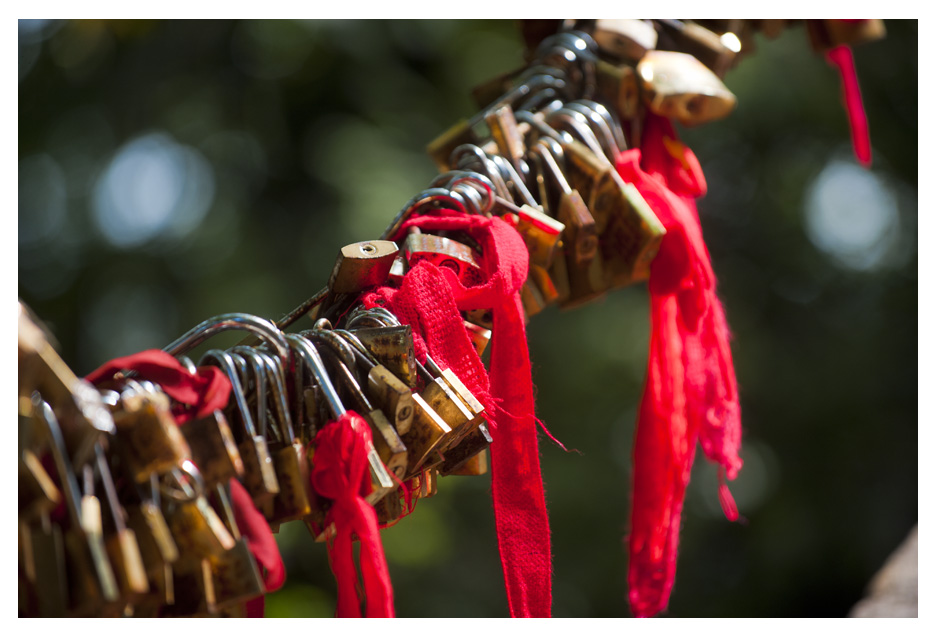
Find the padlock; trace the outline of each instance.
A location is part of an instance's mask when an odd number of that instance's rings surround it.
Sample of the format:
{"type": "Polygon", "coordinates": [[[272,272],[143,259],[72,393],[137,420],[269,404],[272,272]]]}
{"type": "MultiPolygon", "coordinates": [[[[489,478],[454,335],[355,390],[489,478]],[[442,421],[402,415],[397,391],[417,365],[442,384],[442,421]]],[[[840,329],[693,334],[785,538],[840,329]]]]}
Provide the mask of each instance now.
{"type": "MultiPolygon", "coordinates": [[[[232,386],[232,393],[241,425],[237,432],[241,437],[238,447],[244,469],[242,482],[258,507],[265,506],[279,490],[279,487],[265,436],[255,429],[254,422],[248,407],[233,355],[225,351],[213,349],[203,355],[200,365],[213,361],[226,373],[232,386]]],[[[257,380],[257,399],[263,408],[266,400],[264,389],[266,383],[265,372],[260,369],[261,373],[257,380]]],[[[267,410],[263,410],[265,421],[267,410]]]]}
{"type": "Polygon", "coordinates": [[[101,445],[95,445],[96,472],[103,488],[106,506],[110,514],[109,518],[110,524],[104,530],[104,545],[115,574],[123,603],[132,605],[149,592],[149,585],[138,542],[134,530],[127,527],[124,509],[119,500],[110,468],[101,445]]]}
{"type": "Polygon", "coordinates": [[[647,53],[636,67],[643,102],[654,114],[673,119],[688,127],[721,119],[731,113],[736,105],[736,97],[711,70],[690,54],[672,51],[661,51],[655,50],[647,53]]]}
{"type": "Polygon", "coordinates": [[[412,330],[409,325],[380,326],[368,327],[349,326],[349,329],[376,359],[393,374],[411,388],[416,387],[418,378],[414,348],[412,330]]]}
{"type": "Polygon", "coordinates": [[[191,455],[191,449],[177,426],[170,410],[169,398],[161,392],[149,391],[136,381],[129,379],[120,394],[120,399],[113,417],[116,428],[116,446],[135,481],[142,481],[153,472],[164,473],[191,455]]]}
{"type": "Polygon", "coordinates": [[[244,473],[244,465],[232,432],[227,420],[221,410],[215,410],[212,414],[184,423],[180,429],[189,446],[192,459],[199,468],[206,484],[210,486],[224,482],[231,478],[241,479],[244,473]]]}
{"type": "Polygon", "coordinates": [[[29,522],[21,521],[21,536],[24,542],[23,555],[28,600],[26,604],[26,616],[51,617],[65,617],[69,606],[69,593],[63,532],[60,526],[51,522],[48,512],[42,511],[37,519],[29,522]]]}
{"type": "Polygon", "coordinates": [[[442,445],[446,440],[446,436],[451,433],[452,429],[428,403],[424,400],[420,394],[415,393],[413,397],[414,405],[414,417],[411,428],[402,438],[408,452],[408,461],[405,479],[409,479],[418,474],[422,466],[429,461],[438,463],[443,460],[439,453],[442,445]]]}
{"type": "Polygon", "coordinates": [[[185,562],[211,555],[218,555],[234,547],[234,539],[206,498],[206,491],[197,467],[189,461],[184,461],[181,467],[165,475],[161,484],[165,516],[181,556],[174,565],[174,570],[181,565],[185,569],[185,562]]]}
{"type": "Polygon", "coordinates": [[[208,558],[196,558],[173,570],[172,588],[174,592],[173,604],[164,606],[161,612],[161,616],[170,617],[211,617],[217,613],[215,586],[211,568],[211,564],[208,558]]]}
{"type": "Polygon", "coordinates": [[[622,62],[637,62],[648,50],[655,49],[657,42],[657,32],[649,20],[627,19],[597,19],[592,30],[592,37],[602,53],[609,57],[622,62]]]}
{"type": "Polygon", "coordinates": [[[489,128],[491,137],[495,143],[498,153],[509,161],[519,173],[524,172],[523,158],[525,153],[524,137],[519,130],[518,124],[510,105],[504,105],[487,112],[484,119],[489,128]]]}
{"type": "Polygon", "coordinates": [[[235,543],[232,548],[220,554],[208,556],[211,569],[217,610],[229,609],[266,593],[266,589],[259,568],[246,540],[241,534],[235,519],[228,492],[228,485],[218,483],[213,490],[211,498],[217,510],[221,511],[221,515],[226,527],[235,539],[235,543]]]}
{"type": "Polygon", "coordinates": [[[437,446],[438,451],[443,452],[451,445],[455,443],[470,430],[477,425],[482,418],[475,415],[444,378],[440,376],[435,376],[424,369],[423,374],[426,384],[420,395],[428,406],[448,425],[450,429],[437,446]]]}
{"type": "Polygon", "coordinates": [[[484,475],[487,471],[487,463],[486,450],[493,440],[486,424],[480,424],[478,428],[464,439],[458,446],[448,451],[445,455],[445,460],[438,468],[440,475],[484,475]]]}
{"type": "Polygon", "coordinates": [[[485,328],[467,320],[463,320],[463,324],[466,330],[466,332],[478,355],[481,357],[485,351],[491,339],[491,329],[485,328]]]}
{"type": "Polygon", "coordinates": [[[23,449],[18,464],[18,495],[19,517],[24,518],[30,518],[44,513],[49,514],[62,500],[62,495],[54,481],[45,469],[35,452],[30,449],[23,449]]]}
{"type": "Polygon", "coordinates": [[[561,221],[554,219],[537,209],[525,204],[518,209],[517,220],[512,216],[508,218],[512,224],[523,238],[529,253],[529,263],[543,268],[549,268],[554,259],[565,226],[561,221]]]}
{"type": "Polygon", "coordinates": [[[416,227],[412,227],[403,244],[402,253],[409,269],[411,269],[418,263],[425,260],[441,268],[448,269],[454,273],[459,281],[467,287],[478,285],[483,279],[481,269],[475,253],[470,247],[462,243],[437,235],[421,233],[416,227]]]}
{"type": "Polygon", "coordinates": [[[137,485],[138,502],[127,506],[128,519],[127,524],[134,532],[137,541],[148,582],[149,596],[135,605],[135,615],[146,616],[157,616],[161,607],[174,604],[173,573],[173,565],[179,557],[179,551],[162,511],[159,497],[158,478],[154,473],[145,485],[137,485]]]}
{"type": "Polygon", "coordinates": [[[669,44],[668,49],[691,55],[714,73],[716,77],[722,78],[734,63],[736,57],[742,48],[742,44],[737,34],[729,31],[719,34],[701,25],[690,21],[663,20],[659,23],[669,44]]]}
{"type": "MultiPolygon", "coordinates": [[[[329,377],[321,357],[315,347],[308,340],[297,334],[289,334],[285,336],[296,354],[302,358],[318,382],[323,391],[323,398],[333,418],[337,419],[346,413],[346,409],[342,403],[329,377]]],[[[394,483],[387,469],[378,455],[373,443],[369,442],[366,446],[366,451],[373,490],[365,500],[372,505],[381,497],[394,488],[394,483]]],[[[316,498],[311,498],[312,518],[317,523],[323,519],[324,511],[322,506],[318,506],[316,498]]],[[[319,528],[314,537],[322,535],[323,529],[319,528]]],[[[309,457],[309,467],[313,466],[313,457],[309,457]]]]}
{"type": "Polygon", "coordinates": [[[398,247],[393,241],[373,240],[346,245],[341,249],[330,275],[328,286],[332,294],[355,293],[385,283],[392,265],[398,254],[398,247]]]}
{"type": "Polygon", "coordinates": [[[340,349],[345,341],[331,330],[318,329],[304,332],[303,336],[324,344],[329,359],[338,378],[360,413],[372,429],[372,440],[379,457],[389,472],[402,479],[407,466],[407,451],[397,431],[382,410],[374,406],[362,389],[346,362],[350,363],[355,368],[354,350],[347,344],[348,350],[342,350],[346,355],[346,360],[342,360],[340,349]]]}
{"type": "Polygon", "coordinates": [[[29,402],[34,391],[38,391],[53,408],[62,437],[64,448],[74,466],[86,464],[91,457],[94,444],[102,434],[115,435],[115,426],[111,415],[102,401],[100,393],[88,382],[77,377],[64,362],[52,346],[46,332],[32,316],[21,300],[18,305],[18,364],[19,396],[29,402]]]}
{"type": "Polygon", "coordinates": [[[632,66],[624,65],[615,65],[600,59],[596,64],[596,98],[611,107],[622,121],[629,121],[639,116],[639,109],[641,104],[638,83],[635,70],[632,66]]]}
{"type": "Polygon", "coordinates": [[[823,52],[840,45],[857,45],[884,38],[886,33],[884,22],[880,19],[847,20],[829,19],[822,20],[806,20],[805,22],[810,41],[815,51],[823,52]]]}

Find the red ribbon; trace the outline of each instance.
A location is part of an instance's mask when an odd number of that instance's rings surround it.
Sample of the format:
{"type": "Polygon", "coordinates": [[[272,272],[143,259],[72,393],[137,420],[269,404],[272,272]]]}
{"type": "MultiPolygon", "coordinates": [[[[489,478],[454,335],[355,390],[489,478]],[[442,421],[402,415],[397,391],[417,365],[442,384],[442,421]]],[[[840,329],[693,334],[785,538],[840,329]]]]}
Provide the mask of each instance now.
{"type": "Polygon", "coordinates": [[[138,373],[140,377],[160,385],[162,391],[174,400],[173,413],[177,423],[181,425],[190,420],[208,416],[217,409],[223,409],[227,404],[231,388],[228,380],[223,371],[215,367],[209,366],[199,367],[195,376],[173,356],[161,350],[147,350],[136,354],[115,359],[101,366],[85,378],[93,384],[99,384],[109,381],[119,372],[132,370],[138,373]]]}
{"type": "Polygon", "coordinates": [[[528,275],[528,252],[523,240],[514,228],[500,219],[466,215],[443,210],[436,216],[415,217],[404,223],[402,232],[413,225],[426,230],[460,230],[468,232],[482,247],[483,284],[466,287],[452,271],[421,261],[406,274],[400,290],[384,287],[364,297],[366,305],[383,304],[414,329],[416,348],[424,348],[441,364],[450,367],[483,404],[494,420],[492,435],[492,491],[496,529],[510,612],[513,617],[550,617],[551,600],[551,562],[549,524],[540,471],[531,369],[519,291],[528,275]],[[490,372],[489,376],[465,332],[459,310],[491,309],[494,316],[490,372]]]}
{"type": "MultiPolygon", "coordinates": [[[[135,371],[140,378],[159,384],[162,391],[174,400],[173,411],[177,425],[212,414],[217,409],[223,409],[227,404],[231,389],[230,382],[222,370],[211,366],[198,367],[196,375],[192,373],[173,356],[160,350],[148,350],[129,356],[116,359],[104,364],[86,377],[90,383],[99,384],[111,380],[115,374],[124,371],[135,371]]],[[[230,481],[233,512],[239,529],[255,559],[262,568],[265,587],[268,593],[280,588],[285,581],[285,570],[276,541],[266,520],[257,509],[248,493],[236,479],[230,481]]],[[[260,596],[247,603],[248,617],[263,617],[264,597],[260,596]]]]}
{"type": "Polygon", "coordinates": [[[839,71],[842,84],[842,95],[847,112],[853,146],[856,158],[864,167],[870,167],[872,160],[871,145],[868,124],[851,49],[846,45],[838,45],[825,53],[827,61],[839,71]]]}
{"type": "Polygon", "coordinates": [[[356,533],[362,544],[360,559],[367,617],[394,617],[393,593],[378,529],[377,516],[374,510],[364,499],[371,490],[367,451],[371,438],[370,426],[356,413],[349,411],[337,420],[326,425],[316,435],[312,469],[310,476],[312,486],[318,494],[333,501],[325,524],[335,524],[336,534],[328,543],[330,563],[338,586],[337,617],[361,617],[361,602],[357,585],[358,579],[353,556],[352,533],[356,533]]]}
{"type": "Polygon", "coordinates": [[[649,282],[652,328],[647,376],[636,432],[631,527],[629,538],[629,600],[634,616],[652,616],[665,608],[674,580],[682,506],[698,439],[708,459],[720,464],[720,501],[729,520],[737,519],[736,508],[722,477],[734,479],[742,464],[738,456],[740,441],[740,416],[735,376],[729,344],[729,333],[723,310],[715,292],[716,281],[703,238],[694,200],[707,189],[695,155],[677,139],[669,120],[649,114],[641,148],[622,152],[615,164],[620,175],[638,189],[668,231],[652,264],[649,282]]]}

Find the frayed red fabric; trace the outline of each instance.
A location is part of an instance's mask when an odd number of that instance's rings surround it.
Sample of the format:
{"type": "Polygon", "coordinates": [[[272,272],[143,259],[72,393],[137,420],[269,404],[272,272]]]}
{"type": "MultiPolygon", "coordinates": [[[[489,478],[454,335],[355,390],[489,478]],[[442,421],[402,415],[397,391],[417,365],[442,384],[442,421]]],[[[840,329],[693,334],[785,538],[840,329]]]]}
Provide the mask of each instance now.
{"type": "Polygon", "coordinates": [[[336,617],[362,617],[362,601],[359,591],[364,595],[365,617],[394,618],[393,593],[379,533],[376,512],[364,499],[371,491],[371,483],[368,467],[368,448],[371,442],[371,432],[368,424],[355,412],[349,411],[320,430],[314,440],[315,450],[310,476],[311,484],[316,493],[333,501],[325,523],[335,525],[336,535],[328,541],[327,547],[330,563],[337,583],[338,595],[336,617]],[[360,588],[353,553],[353,531],[361,542],[360,561],[362,580],[360,588]]]}
{"type": "Polygon", "coordinates": [[[528,251],[516,229],[500,219],[471,216],[444,210],[433,216],[416,217],[403,224],[402,233],[413,225],[425,230],[466,230],[481,246],[484,283],[466,288],[451,271],[422,261],[406,274],[400,289],[382,288],[364,299],[366,303],[382,304],[415,330],[415,347],[429,352],[438,362],[451,368],[477,397],[494,420],[492,430],[492,492],[496,527],[510,613],[514,617],[549,617],[551,605],[551,560],[549,523],[540,471],[531,369],[519,292],[528,275],[528,251]],[[490,371],[488,375],[466,333],[459,311],[490,307],[494,316],[490,371]]]}
{"type": "Polygon", "coordinates": [[[723,310],[715,292],[716,281],[702,234],[694,200],[707,190],[699,164],[690,149],[680,143],[669,120],[649,114],[641,148],[622,152],[615,163],[621,178],[637,187],[668,232],[651,267],[649,286],[652,331],[647,376],[638,419],[634,451],[632,512],[629,538],[629,600],[633,615],[641,618],[664,611],[674,582],[682,507],[698,440],[708,459],[719,464],[720,502],[729,520],[739,516],[723,477],[733,480],[743,464],[738,455],[741,427],[736,381],[729,344],[729,333],[723,310]]]}
{"type": "MultiPolygon", "coordinates": [[[[140,378],[159,384],[161,390],[177,402],[173,406],[174,419],[179,426],[194,418],[202,418],[227,405],[231,390],[230,382],[222,370],[211,366],[198,367],[196,375],[192,373],[173,356],[160,350],[148,350],[133,355],[109,361],[87,376],[86,380],[94,384],[105,383],[120,371],[135,371],[140,378]]],[[[240,532],[247,541],[249,549],[260,567],[267,593],[279,589],[285,581],[285,570],[277,543],[265,518],[257,509],[248,493],[236,479],[230,480],[233,513],[240,532]]],[[[247,616],[252,617],[263,617],[265,599],[261,596],[247,602],[247,616]]]]}
{"type": "Polygon", "coordinates": [[[868,124],[856,71],[852,51],[848,45],[839,45],[827,51],[825,55],[828,62],[837,69],[841,77],[842,91],[842,98],[847,112],[854,152],[859,163],[866,167],[870,167],[872,162],[872,151],[868,124]]]}
{"type": "Polygon", "coordinates": [[[165,393],[176,402],[173,406],[173,413],[177,423],[181,425],[190,420],[207,416],[217,409],[223,409],[227,404],[230,391],[230,384],[223,371],[213,366],[199,367],[196,375],[192,375],[175,357],[161,350],[148,350],[132,355],[115,359],[106,363],[88,375],[85,379],[94,384],[99,384],[109,381],[119,372],[133,370],[143,378],[158,384],[165,393]]]}

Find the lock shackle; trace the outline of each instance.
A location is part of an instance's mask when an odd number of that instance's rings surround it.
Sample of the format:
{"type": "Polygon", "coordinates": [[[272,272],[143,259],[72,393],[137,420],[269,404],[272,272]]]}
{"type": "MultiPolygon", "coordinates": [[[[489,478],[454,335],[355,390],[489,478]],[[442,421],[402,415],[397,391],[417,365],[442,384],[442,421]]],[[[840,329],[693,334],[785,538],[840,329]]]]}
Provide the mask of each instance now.
{"type": "Polygon", "coordinates": [[[237,408],[241,416],[241,420],[246,433],[253,438],[257,433],[246,400],[234,360],[228,352],[220,349],[213,349],[206,352],[199,361],[200,365],[209,361],[215,361],[227,376],[231,384],[237,408]]]}
{"type": "Polygon", "coordinates": [[[554,122],[559,122],[566,125],[567,131],[584,144],[600,159],[609,163],[609,159],[606,154],[599,141],[588,124],[585,117],[580,114],[566,110],[562,108],[554,112],[547,116],[548,121],[554,126],[554,122]]]}
{"type": "Polygon", "coordinates": [[[483,121],[486,116],[504,106],[510,106],[520,99],[525,97],[533,91],[538,89],[550,87],[563,89],[567,84],[564,78],[541,71],[537,74],[525,77],[505,93],[475,114],[467,121],[470,129],[483,121]]]}
{"type": "Polygon", "coordinates": [[[606,124],[613,137],[615,146],[620,151],[629,150],[619,118],[608,110],[605,105],[595,100],[579,99],[571,102],[567,105],[583,106],[599,115],[606,124]]]}
{"type": "MultiPolygon", "coordinates": [[[[326,345],[326,356],[332,361],[337,376],[349,391],[361,412],[366,414],[374,410],[374,407],[368,399],[354,375],[346,364],[344,347],[351,349],[347,344],[335,342],[329,339],[320,338],[324,335],[319,334],[319,340],[326,345]]],[[[306,338],[318,338],[308,333],[303,333],[306,338]]],[[[354,366],[354,354],[352,354],[352,366],[354,366]]]]}
{"type": "Polygon", "coordinates": [[[245,313],[227,313],[210,318],[197,325],[162,349],[174,356],[185,353],[202,343],[212,336],[226,330],[242,330],[250,332],[258,337],[272,348],[281,360],[285,368],[289,368],[290,362],[290,348],[284,338],[283,332],[272,322],[266,319],[245,313]]]}
{"type": "Polygon", "coordinates": [[[206,490],[204,480],[197,466],[190,459],[185,459],[176,467],[162,476],[159,487],[162,494],[177,503],[186,503],[194,501],[205,495],[206,490]],[[172,487],[166,481],[171,478],[179,487],[172,487]]]}
{"type": "Polygon", "coordinates": [[[266,365],[263,360],[253,348],[242,346],[237,346],[228,351],[237,365],[239,356],[245,365],[245,372],[253,372],[255,390],[256,412],[255,426],[260,436],[267,437],[267,411],[266,407],[267,397],[267,372],[266,365]],[[246,368],[250,365],[250,369],[246,368]]]}
{"type": "Polygon", "coordinates": [[[106,459],[103,447],[99,442],[94,445],[94,450],[96,465],[95,472],[99,475],[104,492],[116,531],[120,534],[126,530],[126,523],[122,514],[122,509],[111,471],[106,459]]]}
{"type": "Polygon", "coordinates": [[[451,178],[445,186],[453,191],[459,192],[468,201],[473,203],[477,214],[484,215],[489,213],[495,201],[495,187],[491,179],[479,172],[464,170],[453,170],[443,174],[451,178]],[[484,194],[486,199],[484,204],[480,201],[476,201],[475,197],[480,197],[484,194]]]}
{"type": "Polygon", "coordinates": [[[354,333],[343,329],[335,329],[335,333],[346,340],[352,347],[358,361],[366,363],[369,369],[380,364],[378,360],[371,353],[354,333]]]}
{"type": "Polygon", "coordinates": [[[280,424],[284,444],[290,444],[295,437],[286,389],[285,373],[280,367],[276,358],[264,351],[256,351],[267,367],[268,384],[273,394],[275,410],[280,424]]]}
{"type": "MultiPolygon", "coordinates": [[[[536,201],[522,178],[511,163],[500,155],[492,155],[492,160],[498,168],[510,191],[512,186],[519,197],[527,204],[535,208],[539,207],[536,201]]],[[[513,203],[518,199],[514,197],[508,197],[513,203]]]]}
{"type": "Polygon", "coordinates": [[[176,357],[185,368],[193,375],[197,374],[197,368],[191,358],[185,355],[178,355],[176,357]]]}
{"type": "Polygon", "coordinates": [[[534,57],[541,65],[555,68],[562,72],[571,85],[570,90],[576,94],[590,96],[595,88],[595,70],[598,48],[591,36],[582,31],[564,30],[544,38],[535,50],[534,57]]]}
{"type": "Polygon", "coordinates": [[[350,313],[347,323],[349,327],[353,327],[363,321],[369,321],[373,323],[377,323],[379,327],[399,326],[401,321],[391,312],[385,308],[377,306],[369,309],[365,309],[360,306],[350,313]]]}
{"type": "Polygon", "coordinates": [[[462,144],[454,149],[450,157],[451,165],[464,170],[471,167],[476,167],[490,182],[498,194],[504,198],[510,198],[509,190],[497,166],[482,148],[474,144],[462,144]]]}
{"type": "Polygon", "coordinates": [[[599,113],[581,103],[571,102],[559,109],[564,112],[576,113],[585,118],[587,124],[599,142],[610,162],[614,162],[619,148],[609,125],[599,113]]]}
{"type": "Polygon", "coordinates": [[[61,484],[61,491],[65,500],[70,520],[74,530],[83,537],[84,531],[81,525],[81,516],[78,504],[81,498],[81,494],[71,461],[67,452],[61,427],[50,405],[44,400],[38,391],[34,391],[31,397],[31,402],[33,415],[39,422],[49,444],[53,459],[61,484]]]}
{"type": "Polygon", "coordinates": [[[530,151],[536,163],[540,170],[540,174],[545,177],[550,176],[561,190],[563,194],[568,195],[572,194],[572,189],[557,161],[555,157],[555,150],[559,150],[562,154],[562,148],[553,140],[549,138],[541,138],[537,143],[532,146],[530,151]]]}
{"type": "Polygon", "coordinates": [[[314,346],[305,338],[298,334],[288,334],[284,336],[299,356],[310,369],[314,377],[318,383],[329,408],[335,419],[339,418],[347,412],[338,395],[326,371],[322,358],[314,346]]]}
{"type": "Polygon", "coordinates": [[[334,333],[331,328],[327,329],[318,328],[320,329],[306,330],[300,333],[302,337],[314,342],[321,343],[326,346],[327,350],[338,356],[340,361],[350,367],[354,367],[356,360],[353,348],[343,339],[334,333]]]}
{"type": "Polygon", "coordinates": [[[463,198],[458,194],[444,188],[428,188],[411,198],[398,213],[379,238],[386,240],[396,235],[405,221],[414,213],[426,206],[433,206],[438,209],[442,207],[444,202],[468,215],[463,198]]]}
{"type": "Polygon", "coordinates": [[[561,94],[556,89],[548,87],[537,91],[533,93],[523,102],[518,107],[515,111],[515,116],[520,111],[525,111],[532,112],[548,110],[555,110],[564,104],[561,94]]]}
{"type": "Polygon", "coordinates": [[[542,136],[550,137],[560,144],[568,143],[575,140],[568,132],[558,130],[546,122],[546,114],[539,116],[526,111],[519,111],[516,115],[517,121],[528,122],[532,127],[532,133],[535,128],[542,136]]]}

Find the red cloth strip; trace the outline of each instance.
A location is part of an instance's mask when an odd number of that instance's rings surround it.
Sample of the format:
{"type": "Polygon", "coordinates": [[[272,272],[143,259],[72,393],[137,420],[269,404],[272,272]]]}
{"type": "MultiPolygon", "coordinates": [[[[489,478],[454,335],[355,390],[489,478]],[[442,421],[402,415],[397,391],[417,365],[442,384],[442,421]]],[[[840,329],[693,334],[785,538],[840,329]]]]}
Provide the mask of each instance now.
{"type": "Polygon", "coordinates": [[[377,514],[364,498],[371,490],[367,451],[371,438],[370,426],[356,413],[349,411],[337,420],[328,424],[317,433],[310,479],[314,490],[320,495],[333,501],[325,524],[335,524],[336,534],[327,544],[330,563],[338,586],[337,617],[361,617],[361,602],[353,553],[353,531],[361,541],[360,560],[366,617],[394,617],[393,593],[378,529],[377,514]]]}
{"type": "Polygon", "coordinates": [[[842,96],[848,116],[854,152],[857,159],[863,166],[870,167],[872,162],[872,151],[868,124],[854,62],[852,51],[848,45],[838,45],[825,53],[827,61],[837,69],[840,75],[842,84],[842,96]]]}
{"type": "Polygon", "coordinates": [[[452,272],[422,261],[407,273],[399,291],[386,287],[365,298],[367,304],[382,301],[404,322],[411,325],[436,361],[451,368],[484,405],[494,419],[492,431],[492,492],[496,527],[510,613],[514,617],[549,617],[551,604],[551,561],[549,525],[539,462],[531,371],[519,291],[527,277],[528,251],[518,232],[502,219],[468,216],[445,210],[436,215],[413,218],[403,225],[402,232],[412,225],[425,230],[465,230],[481,245],[484,283],[466,288],[452,272]],[[466,333],[458,310],[493,309],[493,329],[490,372],[488,377],[466,333]]]}
{"type": "Polygon", "coordinates": [[[161,350],[147,350],[136,354],[115,359],[103,365],[88,375],[85,379],[94,384],[100,384],[110,380],[119,372],[132,370],[138,373],[141,378],[159,384],[161,389],[177,403],[172,409],[178,425],[207,416],[217,409],[223,409],[227,404],[231,388],[229,381],[222,370],[211,366],[199,367],[196,375],[192,375],[175,357],[161,350]]]}
{"type": "Polygon", "coordinates": [[[649,285],[652,329],[647,376],[636,431],[628,575],[630,604],[634,616],[651,616],[666,608],[675,575],[681,512],[698,439],[707,457],[720,465],[720,499],[727,517],[736,520],[736,509],[722,476],[734,479],[742,464],[738,456],[741,430],[737,389],[724,313],[715,292],[716,281],[702,234],[694,199],[707,189],[699,164],[690,149],[680,143],[669,120],[648,114],[642,148],[621,152],[615,166],[625,181],[635,185],[668,231],[651,266],[649,285]]]}

